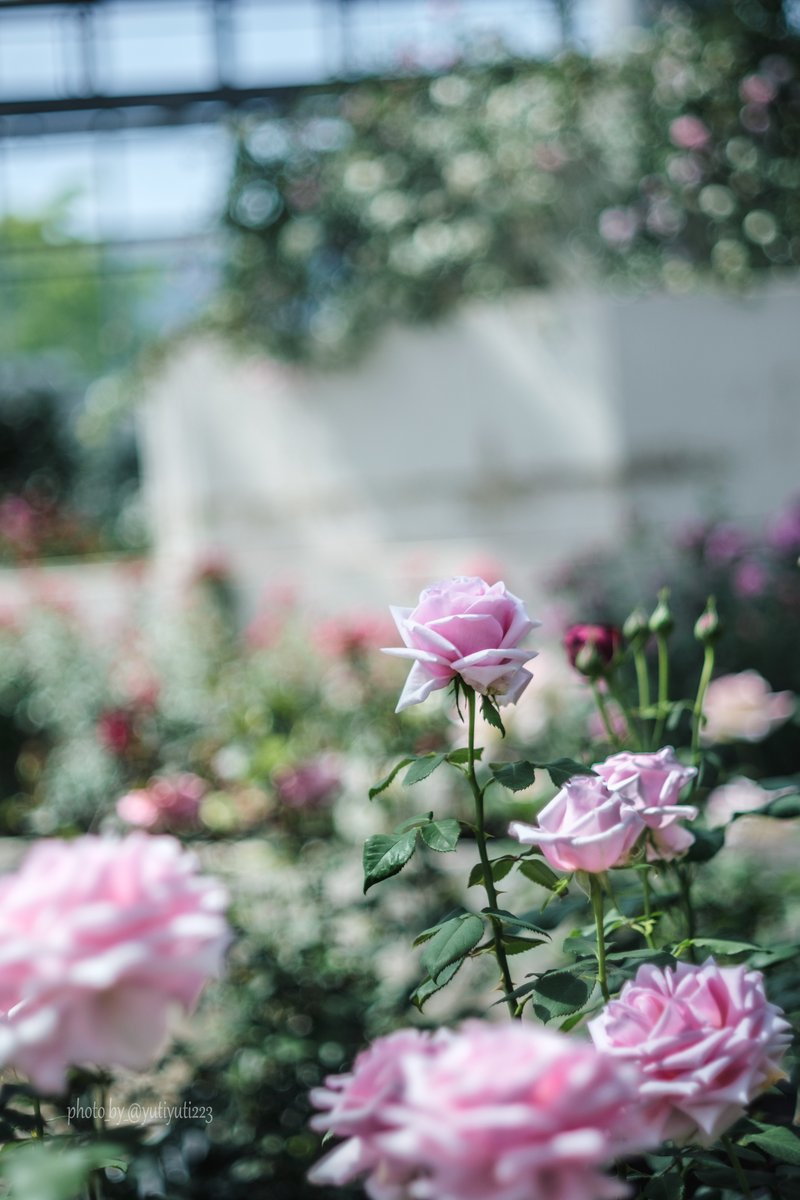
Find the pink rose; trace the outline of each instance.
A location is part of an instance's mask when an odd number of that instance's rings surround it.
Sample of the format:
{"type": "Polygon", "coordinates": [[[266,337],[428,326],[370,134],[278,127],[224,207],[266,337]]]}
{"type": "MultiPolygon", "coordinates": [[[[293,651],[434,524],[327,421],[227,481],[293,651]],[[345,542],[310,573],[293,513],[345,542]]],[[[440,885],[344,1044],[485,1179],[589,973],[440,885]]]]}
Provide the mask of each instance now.
{"type": "Polygon", "coordinates": [[[186,772],[170,777],[158,777],[152,780],[146,789],[137,789],[121,797],[116,806],[117,815],[128,824],[150,830],[169,831],[190,828],[197,824],[201,803],[208,790],[206,783],[194,773],[186,772]]]}
{"type": "Polygon", "coordinates": [[[674,970],[644,965],[597,1017],[587,1023],[596,1047],[609,1056],[638,1065],[642,1073],[640,1093],[646,1116],[660,1126],[662,1138],[710,1145],[742,1115],[748,1103],[784,1075],[779,1065],[792,1036],[781,1009],[767,1001],[761,973],[742,966],[720,968],[711,958],[699,966],[680,962],[674,970]]]}
{"type": "Polygon", "coordinates": [[[715,789],[709,795],[705,808],[706,821],[710,828],[716,828],[727,825],[736,815],[756,812],[780,797],[795,794],[796,789],[792,787],[773,790],[764,789],[752,780],[745,777],[734,777],[726,784],[715,789]]]}
{"type": "Polygon", "coordinates": [[[654,753],[617,753],[601,763],[594,764],[593,768],[609,787],[631,784],[624,794],[632,796],[635,807],[648,829],[646,854],[648,861],[669,861],[686,852],[695,840],[694,835],[677,823],[681,820],[697,819],[698,810],[695,806],[679,804],[680,791],[697,773],[696,768],[684,766],[676,757],[671,746],[654,753]]]}
{"type": "Polygon", "coordinates": [[[330,803],[341,789],[341,773],[332,757],[318,757],[292,767],[286,767],[276,772],[272,779],[278,798],[285,807],[298,810],[320,808],[330,803]]]}
{"type": "Polygon", "coordinates": [[[530,619],[522,602],[500,582],[490,586],[483,579],[459,577],[430,586],[422,592],[418,605],[413,609],[392,607],[391,611],[405,647],[385,649],[386,653],[415,660],[395,711],[423,702],[433,691],[444,688],[457,676],[470,687],[502,704],[516,702],[533,676],[521,665],[536,656],[534,652],[519,648],[519,644],[538,623],[530,619]]]}
{"type": "Polygon", "coordinates": [[[539,844],[547,861],[556,869],[569,872],[577,870],[595,874],[626,865],[635,844],[646,827],[636,807],[635,783],[609,786],[597,776],[574,776],[538,814],[538,827],[515,821],[509,826],[509,833],[523,844],[539,844]]]}
{"type": "Polygon", "coordinates": [[[454,1032],[431,1036],[408,1031],[380,1041],[357,1060],[353,1074],[328,1080],[326,1088],[312,1094],[312,1101],[329,1112],[314,1119],[314,1126],[350,1137],[311,1172],[313,1182],[341,1184],[369,1172],[364,1187],[372,1200],[396,1200],[414,1195],[415,1200],[595,1200],[626,1195],[625,1187],[601,1172],[615,1157],[638,1152],[655,1144],[654,1131],[643,1122],[635,1104],[637,1076],[584,1042],[528,1024],[499,1025],[470,1020],[454,1032]]]}
{"type": "Polygon", "coordinates": [[[757,742],[765,739],[774,727],[788,719],[794,711],[795,697],[790,690],[771,694],[767,681],[753,669],[739,673],[720,677],[712,681],[706,693],[703,710],[706,719],[701,735],[705,743],[739,741],[757,742]]]}
{"type": "Polygon", "coordinates": [[[90,835],[71,841],[46,840],[35,845],[17,872],[0,881],[0,1063],[25,1073],[42,1093],[61,1092],[69,1064],[144,1068],[157,1056],[164,1042],[172,1009],[191,1009],[208,977],[218,973],[230,936],[223,914],[227,901],[225,889],[213,879],[198,875],[196,859],[171,837],[153,837],[137,831],[120,841],[90,835]]]}

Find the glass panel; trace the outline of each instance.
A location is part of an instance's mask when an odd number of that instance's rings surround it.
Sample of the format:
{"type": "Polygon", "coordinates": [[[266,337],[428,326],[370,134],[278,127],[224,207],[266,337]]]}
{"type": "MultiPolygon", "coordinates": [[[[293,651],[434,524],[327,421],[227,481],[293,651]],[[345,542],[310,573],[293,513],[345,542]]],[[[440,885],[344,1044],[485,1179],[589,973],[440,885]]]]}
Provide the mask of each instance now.
{"type": "Polygon", "coordinates": [[[171,92],[212,87],[216,82],[216,60],[213,37],[214,27],[212,5],[206,0],[157,0],[147,3],[138,3],[127,0],[111,0],[98,9],[96,19],[98,38],[98,73],[101,89],[111,93],[144,92],[171,92]]]}

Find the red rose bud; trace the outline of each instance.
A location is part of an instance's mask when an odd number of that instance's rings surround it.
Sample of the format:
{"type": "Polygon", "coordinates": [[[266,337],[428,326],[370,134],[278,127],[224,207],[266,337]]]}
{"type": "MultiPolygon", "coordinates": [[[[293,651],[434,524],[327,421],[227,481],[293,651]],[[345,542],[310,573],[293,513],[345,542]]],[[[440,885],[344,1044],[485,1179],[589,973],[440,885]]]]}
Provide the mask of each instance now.
{"type": "Polygon", "coordinates": [[[565,634],[564,645],[570,664],[586,677],[592,679],[606,674],[617,656],[621,644],[620,632],[615,626],[602,624],[579,624],[569,628],[565,634]]]}

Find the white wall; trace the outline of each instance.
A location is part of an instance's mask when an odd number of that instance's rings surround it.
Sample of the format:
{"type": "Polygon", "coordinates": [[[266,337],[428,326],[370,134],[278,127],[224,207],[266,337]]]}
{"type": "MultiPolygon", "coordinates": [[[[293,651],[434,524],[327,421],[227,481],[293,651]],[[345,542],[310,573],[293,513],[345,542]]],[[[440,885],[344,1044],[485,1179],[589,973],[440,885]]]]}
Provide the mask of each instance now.
{"type": "Polygon", "coordinates": [[[420,586],[440,575],[479,568],[482,558],[501,562],[508,583],[530,595],[555,564],[591,546],[625,537],[632,515],[666,529],[715,503],[732,516],[754,525],[800,484],[800,287],[785,285],[744,300],[721,296],[655,297],[627,301],[590,294],[523,293],[492,306],[472,304],[440,325],[390,331],[357,367],[322,374],[240,355],[212,340],[180,346],[152,385],[141,419],[145,482],[156,542],[156,567],[162,583],[175,583],[208,557],[223,556],[242,586],[246,613],[269,585],[291,582],[323,606],[410,601],[420,586]]]}

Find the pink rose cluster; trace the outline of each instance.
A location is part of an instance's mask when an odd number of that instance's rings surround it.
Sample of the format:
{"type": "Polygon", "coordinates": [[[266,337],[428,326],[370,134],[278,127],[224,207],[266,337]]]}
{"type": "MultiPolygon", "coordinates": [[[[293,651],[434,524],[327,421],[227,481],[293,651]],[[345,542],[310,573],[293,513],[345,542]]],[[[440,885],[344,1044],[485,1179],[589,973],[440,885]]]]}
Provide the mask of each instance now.
{"type": "Polygon", "coordinates": [[[644,964],[620,992],[587,1026],[599,1051],[621,1062],[636,1064],[641,1074],[639,1089],[644,1119],[655,1123],[663,1139],[710,1145],[744,1114],[746,1106],[785,1074],[779,1066],[792,1036],[781,1009],[767,1001],[761,973],[742,966],[720,967],[711,958],[699,966],[680,962],[674,970],[644,964]]]}
{"type": "Polygon", "coordinates": [[[120,798],[116,806],[117,815],[127,824],[152,831],[177,831],[191,828],[197,824],[201,803],[208,790],[207,784],[198,776],[188,771],[174,776],[159,777],[151,780],[146,788],[133,790],[120,798]]]}
{"type": "Polygon", "coordinates": [[[678,822],[697,818],[697,807],[679,804],[680,791],[696,775],[696,768],[681,765],[670,746],[653,753],[619,753],[594,766],[595,776],[574,776],[538,814],[538,826],[513,821],[508,832],[524,844],[541,846],[544,856],[555,869],[568,872],[580,870],[594,875],[628,864],[636,848],[643,842],[647,861],[670,861],[685,853],[694,841],[694,836],[678,822]]]}
{"type": "Polygon", "coordinates": [[[310,810],[322,808],[331,803],[340,791],[342,786],[341,771],[332,756],[322,756],[295,765],[282,768],[273,775],[273,782],[279,802],[287,808],[297,810],[310,810]]]}
{"type": "Polygon", "coordinates": [[[310,1096],[319,1113],[312,1121],[313,1128],[347,1139],[316,1165],[310,1176],[314,1183],[338,1186],[363,1176],[371,1200],[607,1200],[628,1194],[624,1186],[603,1173],[603,1168],[619,1156],[638,1153],[656,1144],[657,1139],[636,1108],[636,1071],[582,1041],[529,1024],[494,1025],[472,1020],[454,1031],[424,1032],[407,1029],[379,1040],[357,1057],[351,1073],[332,1077],[310,1096]]]}
{"type": "Polygon", "coordinates": [[[45,840],[35,845],[17,872],[0,880],[0,1062],[23,1072],[44,1094],[62,1091],[68,1065],[145,1067],[158,1055],[166,1036],[173,1009],[191,1010],[207,978],[218,974],[230,937],[224,914],[228,896],[216,880],[198,874],[196,859],[174,839],[135,832],[120,840],[87,835],[73,841],[45,840]]]}
{"type": "Polygon", "coordinates": [[[391,612],[405,646],[385,649],[386,653],[414,661],[397,706],[397,711],[422,702],[434,691],[445,687],[457,677],[480,694],[490,696],[499,704],[514,703],[533,677],[522,665],[536,656],[534,652],[520,648],[520,644],[539,623],[530,618],[523,603],[500,582],[490,585],[478,577],[458,577],[431,586],[423,591],[415,608],[392,607],[391,612]]]}

